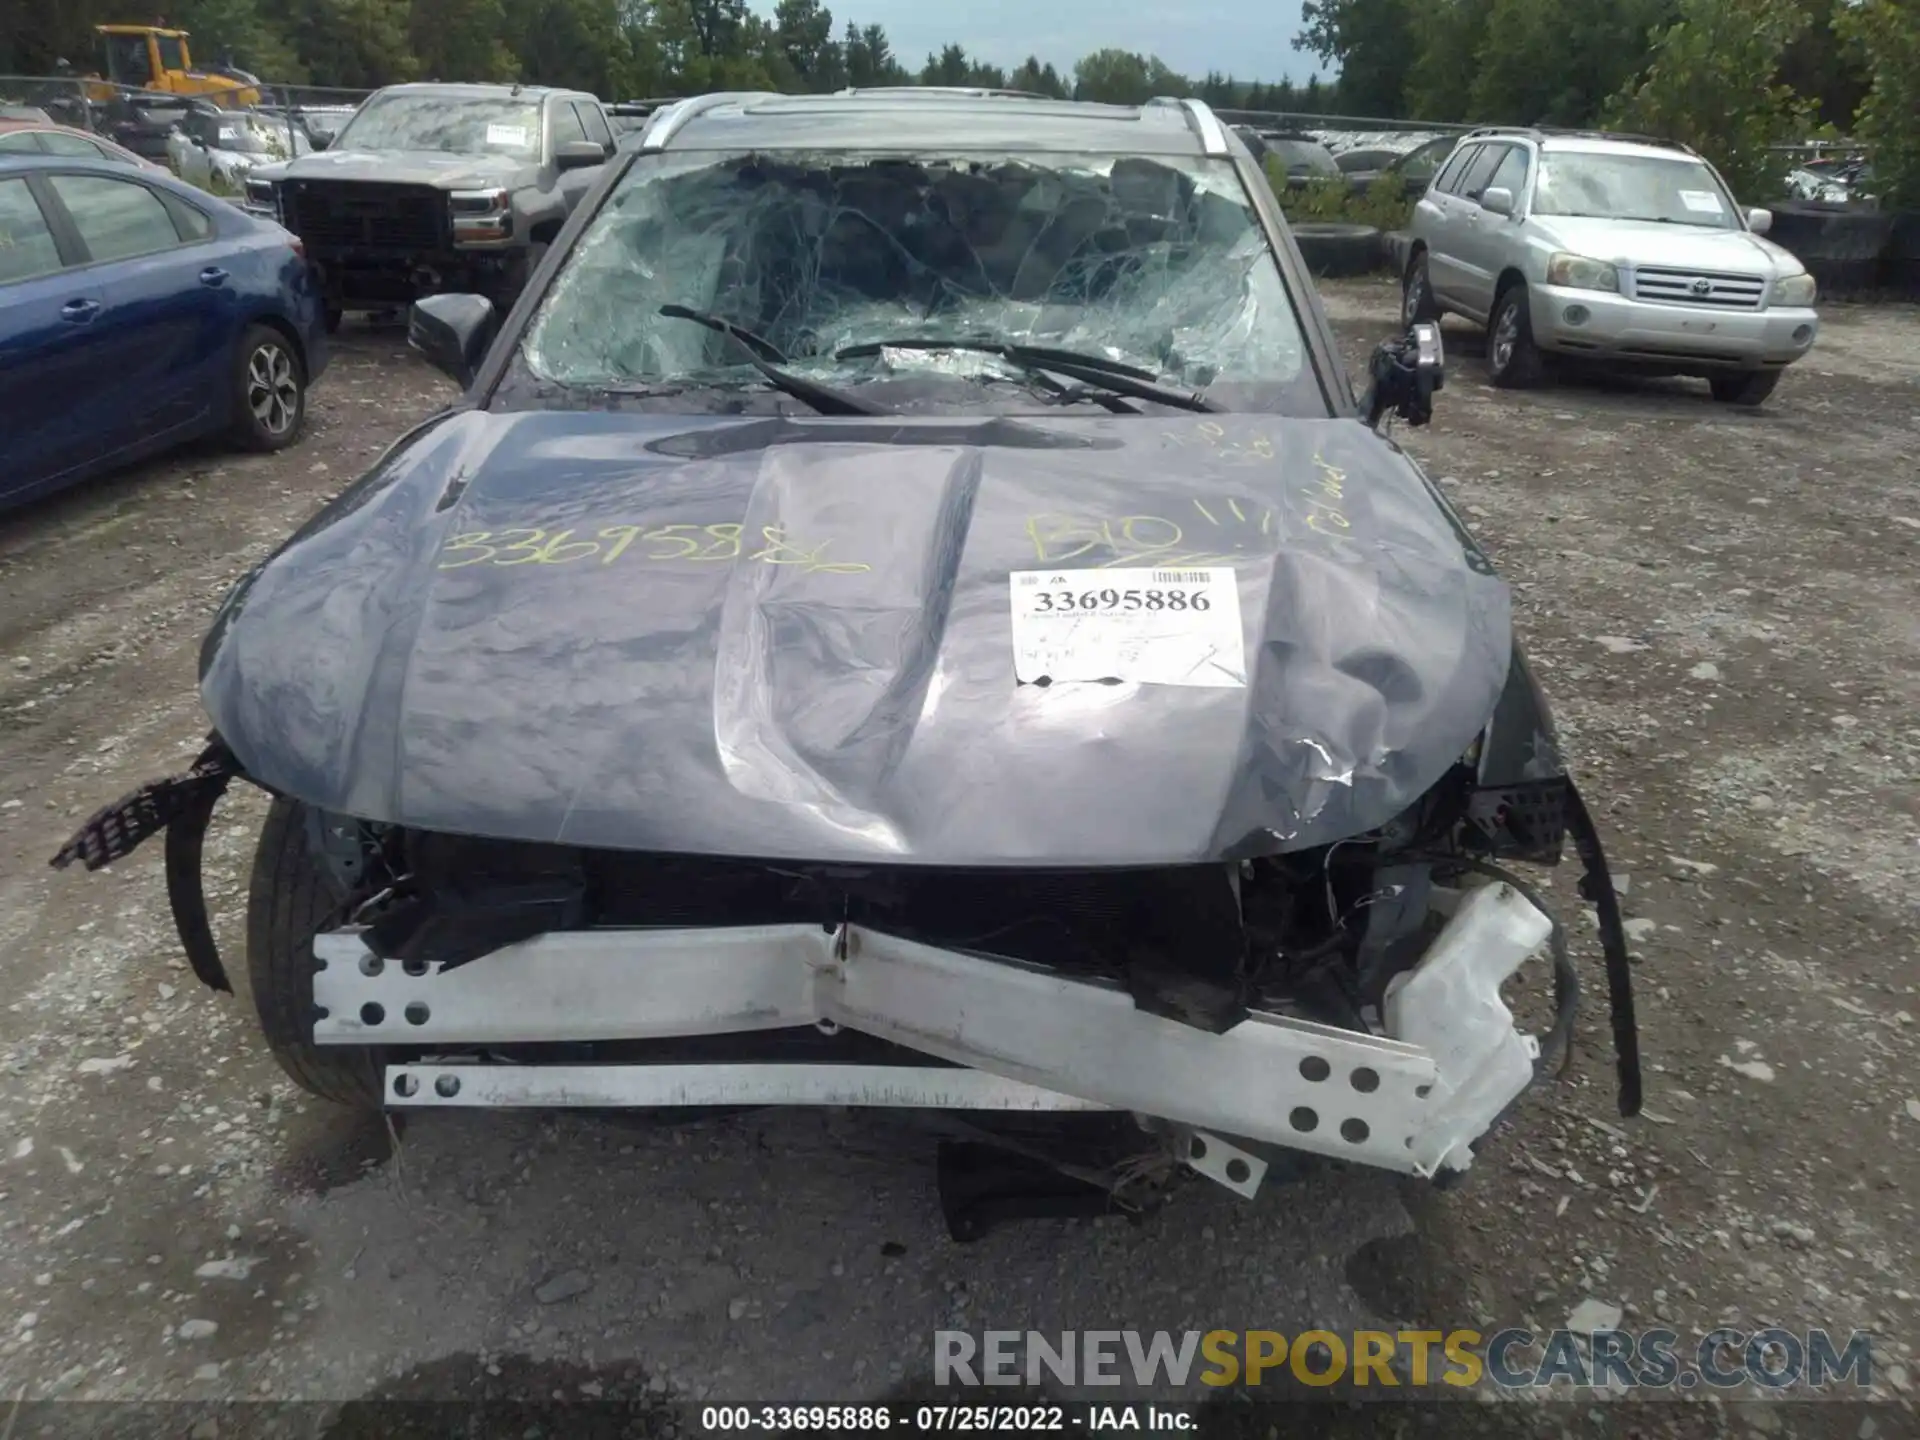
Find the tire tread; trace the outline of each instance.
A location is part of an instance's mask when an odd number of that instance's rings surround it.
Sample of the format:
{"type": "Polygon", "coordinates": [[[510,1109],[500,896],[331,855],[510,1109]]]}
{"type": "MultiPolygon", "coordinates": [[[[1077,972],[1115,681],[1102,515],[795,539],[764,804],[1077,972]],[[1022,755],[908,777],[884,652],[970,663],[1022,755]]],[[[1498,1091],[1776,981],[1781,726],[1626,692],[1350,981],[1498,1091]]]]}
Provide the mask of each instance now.
{"type": "Polygon", "coordinates": [[[250,882],[247,918],[247,967],[252,997],[263,1033],[278,1065],[296,1085],[317,1097],[357,1109],[381,1109],[383,1097],[382,1068],[372,1048],[321,1048],[312,1039],[314,959],[310,940],[341,900],[307,850],[304,807],[291,800],[274,799],[258,841],[250,882]]]}

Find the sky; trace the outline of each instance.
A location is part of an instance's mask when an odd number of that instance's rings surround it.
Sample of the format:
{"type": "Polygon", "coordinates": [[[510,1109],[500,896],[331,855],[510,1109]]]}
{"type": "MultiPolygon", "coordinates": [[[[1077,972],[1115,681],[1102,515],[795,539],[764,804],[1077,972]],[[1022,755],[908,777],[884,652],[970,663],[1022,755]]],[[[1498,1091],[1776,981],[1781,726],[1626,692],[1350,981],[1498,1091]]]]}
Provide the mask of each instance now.
{"type": "MultiPolygon", "coordinates": [[[[1011,69],[1030,53],[1070,74],[1073,62],[1090,50],[1111,47],[1157,55],[1178,73],[1199,76],[1216,69],[1240,79],[1274,82],[1288,77],[1302,82],[1320,68],[1315,57],[1291,48],[1299,28],[1300,0],[827,0],[838,36],[847,22],[884,24],[898,58],[917,71],[929,53],[948,43],[960,43],[979,58],[1011,69]]],[[[751,0],[752,8],[771,16],[776,0],[751,0]]]]}

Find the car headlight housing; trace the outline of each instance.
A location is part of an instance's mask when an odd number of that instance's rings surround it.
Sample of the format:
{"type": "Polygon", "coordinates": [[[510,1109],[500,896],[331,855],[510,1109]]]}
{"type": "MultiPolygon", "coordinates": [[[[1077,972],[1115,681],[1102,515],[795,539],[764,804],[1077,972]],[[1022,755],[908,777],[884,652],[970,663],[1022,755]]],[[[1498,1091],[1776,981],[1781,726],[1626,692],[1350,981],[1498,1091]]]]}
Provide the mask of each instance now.
{"type": "Polygon", "coordinates": [[[1618,268],[1612,264],[1569,252],[1557,252],[1550,256],[1547,267],[1547,280],[1549,284],[1562,287],[1619,293],[1620,289],[1618,268]]]}
{"type": "Polygon", "coordinates": [[[277,188],[271,180],[257,179],[247,176],[244,181],[243,199],[245,208],[279,219],[277,188]]]}
{"type": "Polygon", "coordinates": [[[511,194],[505,189],[457,190],[449,193],[448,200],[456,244],[495,243],[509,239],[512,233],[511,194]]]}
{"type": "Polygon", "coordinates": [[[1802,308],[1811,306],[1816,298],[1817,286],[1813,276],[1807,272],[1778,278],[1772,283],[1771,304],[1785,307],[1802,308]]]}

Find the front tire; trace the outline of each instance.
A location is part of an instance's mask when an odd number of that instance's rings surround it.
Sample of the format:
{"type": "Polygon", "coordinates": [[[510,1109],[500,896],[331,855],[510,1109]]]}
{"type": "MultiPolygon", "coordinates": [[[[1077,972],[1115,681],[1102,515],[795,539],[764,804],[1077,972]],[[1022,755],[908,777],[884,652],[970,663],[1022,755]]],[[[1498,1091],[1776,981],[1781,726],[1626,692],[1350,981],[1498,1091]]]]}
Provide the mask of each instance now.
{"type": "Polygon", "coordinates": [[[1524,284],[1514,284],[1497,299],[1488,330],[1488,360],[1492,384],[1499,388],[1527,388],[1537,385],[1544,376],[1544,362],[1532,336],[1527,290],[1524,284]]]}
{"type": "Polygon", "coordinates": [[[1718,402],[1756,409],[1773,394],[1781,377],[1781,370],[1766,371],[1746,371],[1708,377],[1713,397],[1718,402]]]}
{"type": "Polygon", "coordinates": [[[1432,293],[1427,252],[1421,251],[1410,259],[1403,280],[1402,327],[1406,330],[1419,323],[1438,323],[1441,314],[1432,293]]]}
{"type": "Polygon", "coordinates": [[[296,346],[285,334],[267,325],[257,324],[247,327],[239,345],[232,374],[232,437],[239,448],[264,453],[281,450],[297,441],[305,418],[306,378],[303,360],[296,346]]]}
{"type": "Polygon", "coordinates": [[[301,1089],[322,1099],[360,1110],[380,1110],[383,1097],[383,1068],[377,1048],[318,1046],[313,1039],[315,1007],[313,980],[317,964],[311,944],[315,931],[331,917],[345,899],[307,846],[307,808],[292,800],[274,799],[258,842],[250,883],[247,918],[247,965],[252,998],[266,1041],[283,1072],[301,1089]]]}

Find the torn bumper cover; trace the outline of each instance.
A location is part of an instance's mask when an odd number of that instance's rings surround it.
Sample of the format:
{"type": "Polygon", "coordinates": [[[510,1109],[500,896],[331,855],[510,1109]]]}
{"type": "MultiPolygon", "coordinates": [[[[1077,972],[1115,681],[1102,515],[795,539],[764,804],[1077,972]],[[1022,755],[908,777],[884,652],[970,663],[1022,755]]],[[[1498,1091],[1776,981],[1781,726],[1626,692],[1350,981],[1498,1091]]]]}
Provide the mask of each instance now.
{"type": "Polygon", "coordinates": [[[165,866],[169,903],[185,954],[196,977],[213,989],[229,994],[233,990],[220,958],[207,913],[201,869],[204,840],[214,809],[240,767],[229,749],[215,735],[188,772],[151,782],[96,812],[54,856],[51,865],[64,870],[77,859],[94,872],[130,854],[154,834],[166,831],[165,866]]]}

